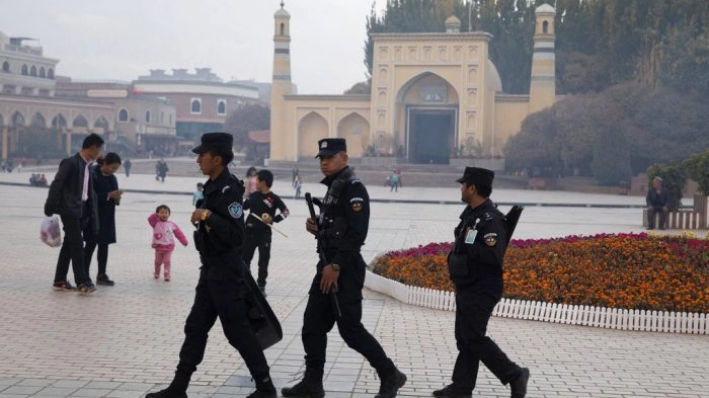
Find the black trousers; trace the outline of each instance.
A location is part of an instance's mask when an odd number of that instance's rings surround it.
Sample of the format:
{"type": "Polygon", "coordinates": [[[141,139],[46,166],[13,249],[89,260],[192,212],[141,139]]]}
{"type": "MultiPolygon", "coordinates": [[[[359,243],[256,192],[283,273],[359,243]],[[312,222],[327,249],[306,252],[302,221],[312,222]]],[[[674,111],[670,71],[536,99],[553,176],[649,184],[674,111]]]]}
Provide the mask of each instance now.
{"type": "Polygon", "coordinates": [[[62,222],[65,235],[58,259],[55,272],[54,282],[61,282],[66,281],[70,262],[71,262],[74,278],[76,284],[85,284],[91,282],[86,273],[83,260],[83,242],[82,233],[83,225],[88,222],[88,219],[84,219],[70,215],[60,215],[62,222]]]}
{"type": "Polygon", "coordinates": [[[659,223],[658,228],[665,229],[668,212],[664,211],[662,207],[653,207],[648,209],[647,215],[648,219],[648,227],[652,229],[655,228],[655,224],[656,214],[659,214],[659,223]]]}
{"type": "Polygon", "coordinates": [[[108,254],[108,244],[100,244],[93,240],[86,240],[84,247],[84,259],[85,269],[86,274],[90,279],[90,267],[93,254],[96,247],[98,246],[97,258],[98,266],[98,275],[106,275],[106,270],[108,254]]]}
{"type": "Polygon", "coordinates": [[[191,375],[203,359],[209,333],[218,316],[221,322],[224,334],[232,346],[236,348],[242,357],[254,380],[262,380],[269,376],[269,368],[266,359],[255,335],[249,325],[246,307],[243,296],[245,287],[242,276],[245,271],[243,264],[239,258],[237,266],[203,266],[200,273],[200,278],[197,285],[194,303],[185,325],[185,339],[179,354],[180,358],[177,371],[187,375],[191,375]]]}
{"type": "Polygon", "coordinates": [[[505,385],[516,378],[521,373],[521,368],[509,359],[494,341],[485,335],[488,322],[495,306],[502,296],[503,286],[502,276],[486,276],[478,278],[473,282],[464,286],[456,286],[456,304],[455,337],[459,353],[455,363],[452,380],[457,386],[472,391],[475,387],[479,365],[480,361],[505,385]]]}
{"type": "Polygon", "coordinates": [[[259,255],[257,284],[262,287],[266,285],[266,280],[268,276],[268,267],[270,260],[270,255],[272,236],[271,231],[247,226],[245,230],[245,237],[243,247],[243,258],[248,270],[249,268],[257,247],[259,255]]]}
{"type": "MultiPolygon", "coordinates": [[[[364,327],[361,322],[362,312],[362,290],[365,272],[365,266],[363,260],[360,264],[353,264],[342,268],[338,281],[339,290],[337,294],[340,308],[342,315],[338,318],[335,312],[333,301],[330,295],[322,294],[319,289],[320,271],[314,278],[304,316],[304,322],[302,332],[302,339],[304,347],[306,367],[322,372],[326,359],[327,334],[337,323],[338,330],[345,343],[350,347],[365,357],[373,368],[380,374],[390,374],[394,369],[394,365],[388,357],[379,343],[364,327]]],[[[319,263],[318,270],[322,269],[319,263]]]]}

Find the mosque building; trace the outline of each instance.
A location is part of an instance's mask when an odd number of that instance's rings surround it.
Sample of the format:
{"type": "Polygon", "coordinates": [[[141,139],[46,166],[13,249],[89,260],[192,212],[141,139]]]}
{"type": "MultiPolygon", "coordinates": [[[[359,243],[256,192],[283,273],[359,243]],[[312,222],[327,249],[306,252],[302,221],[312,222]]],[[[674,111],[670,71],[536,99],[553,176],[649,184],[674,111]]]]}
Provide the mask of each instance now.
{"type": "Polygon", "coordinates": [[[282,6],[274,15],[274,49],[271,104],[271,133],[270,160],[276,162],[294,162],[315,156],[317,146],[313,144],[324,137],[347,138],[349,157],[355,161],[380,156],[394,158],[396,162],[414,164],[452,164],[455,157],[474,154],[478,157],[499,158],[508,138],[519,132],[522,122],[528,115],[553,105],[556,99],[555,87],[554,8],[547,4],[537,7],[530,89],[529,95],[509,95],[502,92],[502,83],[495,66],[489,58],[489,45],[492,35],[482,31],[460,32],[460,19],[452,15],[445,23],[446,32],[437,33],[387,33],[373,34],[374,50],[371,91],[370,95],[297,95],[292,92],[290,50],[290,15],[282,6]]]}

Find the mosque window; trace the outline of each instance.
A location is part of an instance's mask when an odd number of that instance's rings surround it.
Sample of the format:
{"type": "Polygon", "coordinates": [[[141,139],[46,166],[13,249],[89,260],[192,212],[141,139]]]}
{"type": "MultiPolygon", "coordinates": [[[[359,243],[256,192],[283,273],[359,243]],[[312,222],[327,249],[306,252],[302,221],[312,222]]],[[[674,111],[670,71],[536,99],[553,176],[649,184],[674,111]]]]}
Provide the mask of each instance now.
{"type": "Polygon", "coordinates": [[[542,25],[543,29],[543,33],[549,33],[548,31],[549,27],[549,23],[548,21],[544,21],[542,25]]]}
{"type": "Polygon", "coordinates": [[[3,64],[2,68],[3,72],[10,72],[10,65],[8,61],[5,61],[3,64]]]}
{"type": "Polygon", "coordinates": [[[36,77],[37,75],[37,70],[36,66],[33,65],[30,70],[30,75],[36,77]]]}
{"type": "Polygon", "coordinates": [[[201,109],[201,99],[197,98],[192,98],[191,101],[191,113],[194,114],[201,114],[202,110],[201,109]]]}
{"type": "Polygon", "coordinates": [[[41,78],[45,78],[46,74],[45,68],[44,67],[40,67],[39,72],[39,77],[41,78]]]}
{"type": "Polygon", "coordinates": [[[28,68],[26,64],[23,64],[21,70],[21,74],[24,75],[28,75],[28,68]]]}
{"type": "Polygon", "coordinates": [[[119,113],[118,114],[118,121],[121,122],[128,122],[128,111],[125,109],[120,109],[119,113]]]}
{"type": "Polygon", "coordinates": [[[145,114],[145,121],[146,123],[150,123],[151,119],[151,114],[149,110],[147,110],[145,114]]]}
{"type": "Polygon", "coordinates": [[[49,68],[47,74],[47,78],[52,79],[54,79],[54,70],[51,68],[49,68]]]}
{"type": "Polygon", "coordinates": [[[226,115],[226,101],[224,100],[218,100],[218,102],[217,111],[218,115],[226,115]]]}
{"type": "Polygon", "coordinates": [[[284,35],[285,25],[284,23],[280,23],[280,36],[283,36],[284,35]]]}

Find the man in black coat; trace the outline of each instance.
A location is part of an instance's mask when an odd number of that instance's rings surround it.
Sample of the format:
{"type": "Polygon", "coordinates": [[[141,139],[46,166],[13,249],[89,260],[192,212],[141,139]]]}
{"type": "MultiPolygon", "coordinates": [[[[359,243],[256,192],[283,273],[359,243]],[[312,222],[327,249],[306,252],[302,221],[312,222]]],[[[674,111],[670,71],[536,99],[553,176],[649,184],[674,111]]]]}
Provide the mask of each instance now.
{"type": "Polygon", "coordinates": [[[394,398],[407,379],[397,368],[378,342],[364,327],[361,321],[362,313],[362,295],[366,266],[361,254],[361,248],[367,236],[370,212],[368,191],[347,164],[346,141],[341,138],[331,138],[318,141],[320,168],[325,177],[321,182],[328,187],[319,219],[307,218],[306,231],[318,237],[318,250],[324,255],[316,267],[316,274],[310,287],[308,301],[305,311],[302,333],[306,367],[303,380],[294,386],[281,389],[284,397],[313,398],[324,398],[323,377],[326,356],[327,334],[336,323],[341,336],[347,345],[365,357],[376,370],[381,381],[379,392],[374,398],[394,398]]]}
{"type": "Polygon", "coordinates": [[[663,186],[663,181],[661,177],[657,176],[653,178],[651,189],[649,188],[646,196],[648,227],[651,230],[655,228],[655,223],[656,215],[659,214],[659,229],[664,230],[665,228],[666,220],[669,210],[668,206],[669,196],[667,191],[663,186]]]}
{"type": "Polygon", "coordinates": [[[202,265],[196,290],[194,303],[185,323],[185,339],[179,354],[179,361],[173,381],[165,390],[147,394],[145,398],[187,398],[186,392],[191,376],[203,359],[209,332],[218,317],[229,343],[239,351],[256,385],[256,390],[246,398],[276,398],[277,394],[271,379],[267,362],[256,336],[250,327],[244,296],[247,292],[244,275],[247,271],[240,254],[244,235],[243,202],[244,184],[230,173],[227,166],[233,159],[233,139],[232,134],[217,132],[202,134],[201,145],[191,150],[198,155],[197,161],[203,174],[210,177],[204,185],[204,198],[200,207],[192,213],[191,222],[197,226],[194,238],[202,265]]]}
{"type": "Polygon", "coordinates": [[[96,196],[93,190],[93,184],[90,177],[90,164],[98,157],[105,141],[98,135],[93,133],[84,138],[81,151],[71,157],[62,160],[57,173],[50,186],[48,196],[44,206],[44,212],[47,217],[59,213],[65,233],[64,241],[60,251],[55,274],[53,289],[60,291],[70,291],[74,289],[67,279],[70,260],[72,265],[75,282],[80,293],[86,295],[93,293],[96,289],[86,272],[83,260],[83,246],[82,229],[87,228],[92,228],[94,232],[98,232],[98,220],[96,196]]]}
{"type": "Polygon", "coordinates": [[[455,287],[456,303],[455,337],[459,353],[453,370],[452,384],[432,393],[437,398],[470,398],[476,385],[479,363],[483,363],[503,384],[510,385],[512,398],[525,398],[530,370],[521,367],[511,361],[492,339],[486,336],[487,325],[494,308],[501,298],[503,291],[503,260],[507,245],[509,232],[504,217],[489,198],[495,173],[483,168],[467,167],[463,177],[457,180],[461,185],[461,200],[468,205],[460,216],[461,221],[454,230],[455,242],[453,251],[448,256],[449,273],[455,287]]]}

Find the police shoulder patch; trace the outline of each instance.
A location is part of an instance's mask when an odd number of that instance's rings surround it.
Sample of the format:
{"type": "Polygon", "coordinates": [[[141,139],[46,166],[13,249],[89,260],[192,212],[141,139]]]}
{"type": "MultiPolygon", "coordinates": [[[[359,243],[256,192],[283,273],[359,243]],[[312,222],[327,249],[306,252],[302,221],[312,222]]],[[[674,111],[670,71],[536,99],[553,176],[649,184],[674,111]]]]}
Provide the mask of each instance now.
{"type": "Polygon", "coordinates": [[[493,217],[491,213],[487,212],[484,215],[486,221],[489,221],[493,219],[493,217]]]}
{"type": "Polygon", "coordinates": [[[483,239],[487,246],[492,247],[496,246],[498,240],[498,236],[497,233],[488,233],[483,236],[483,239]]]}
{"type": "Polygon", "coordinates": [[[228,207],[229,214],[234,218],[237,219],[241,218],[243,214],[243,209],[242,205],[237,202],[232,202],[228,207]]]}
{"type": "Polygon", "coordinates": [[[358,212],[362,210],[362,208],[364,200],[362,197],[354,197],[350,199],[351,208],[353,212],[358,212]]]}

